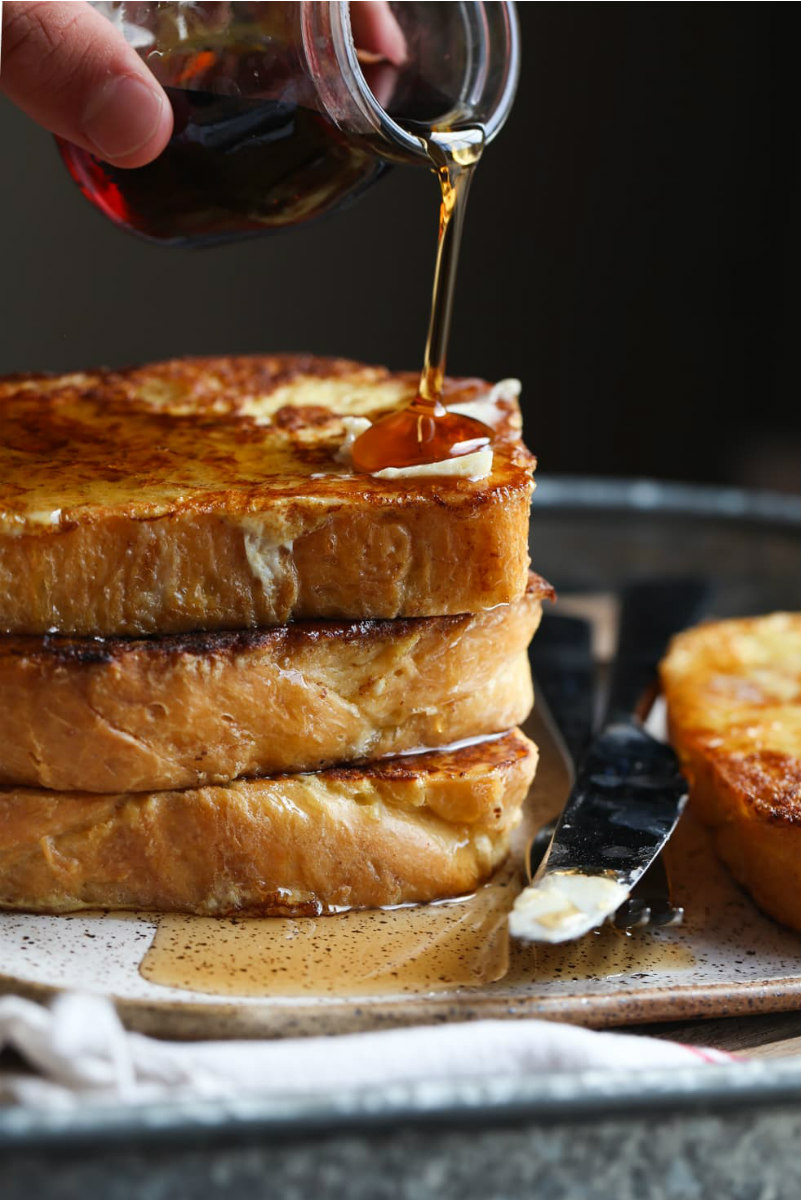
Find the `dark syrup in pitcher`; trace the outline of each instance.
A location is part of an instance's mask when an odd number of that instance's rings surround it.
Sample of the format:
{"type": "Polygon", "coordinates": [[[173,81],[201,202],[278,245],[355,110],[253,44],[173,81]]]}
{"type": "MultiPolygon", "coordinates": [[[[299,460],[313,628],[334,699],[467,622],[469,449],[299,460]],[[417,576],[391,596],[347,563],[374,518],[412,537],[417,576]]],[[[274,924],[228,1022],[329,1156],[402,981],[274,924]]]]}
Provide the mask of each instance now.
{"type": "MultiPolygon", "coordinates": [[[[278,230],[315,219],[356,198],[390,165],[359,139],[341,131],[316,106],[315,93],[299,71],[290,46],[256,52],[250,47],[234,47],[218,52],[208,48],[169,61],[171,76],[193,82],[194,87],[163,85],[173,110],[174,128],[169,143],[154,162],[136,169],[120,169],[61,139],[57,139],[66,167],[86,197],[115,223],[146,238],[167,244],[195,247],[278,230]]],[[[412,129],[429,127],[448,111],[450,101],[412,72],[396,71],[387,107],[392,117],[412,129]]],[[[367,80],[377,66],[365,66],[367,80]]]]}
{"type": "Polygon", "coordinates": [[[385,164],[357,142],[348,139],[317,111],[275,99],[252,99],[167,86],[166,91],[174,112],[174,132],[167,146],[154,162],[133,170],[114,167],[70,143],[59,140],[60,150],[70,173],[85,195],[114,222],[147,238],[174,245],[199,246],[294,225],[321,216],[360,193],[383,171],[385,164]]]}

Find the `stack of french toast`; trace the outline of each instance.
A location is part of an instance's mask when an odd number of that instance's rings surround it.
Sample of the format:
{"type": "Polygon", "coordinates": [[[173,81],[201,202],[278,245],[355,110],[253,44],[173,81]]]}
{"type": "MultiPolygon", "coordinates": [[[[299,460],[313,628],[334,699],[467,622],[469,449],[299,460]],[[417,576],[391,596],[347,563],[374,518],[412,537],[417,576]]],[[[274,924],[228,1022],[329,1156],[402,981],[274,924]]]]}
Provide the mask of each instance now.
{"type": "Polygon", "coordinates": [[[101,907],[213,914],[309,914],[431,900],[467,893],[490,875],[505,854],[536,766],[537,749],[517,728],[533,704],[527,650],[550,587],[528,571],[528,523],[534,461],[522,443],[515,385],[448,380],[444,402],[491,427],[491,452],[472,473],[359,474],[348,461],[354,430],[410,402],[417,377],[339,360],[276,356],[181,360],[130,370],[8,378],[0,389],[0,907],[52,912],[101,907]]]}

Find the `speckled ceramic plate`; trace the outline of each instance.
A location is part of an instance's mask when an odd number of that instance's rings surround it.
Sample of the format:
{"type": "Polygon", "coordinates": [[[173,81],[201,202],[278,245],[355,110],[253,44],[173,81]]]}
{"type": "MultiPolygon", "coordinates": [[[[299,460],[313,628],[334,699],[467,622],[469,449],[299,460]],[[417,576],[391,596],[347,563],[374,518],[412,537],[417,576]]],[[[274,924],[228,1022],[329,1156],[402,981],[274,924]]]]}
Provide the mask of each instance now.
{"type": "Polygon", "coordinates": [[[541,763],[512,860],[492,885],[472,900],[424,908],[296,921],[153,918],[137,914],[83,914],[64,917],[0,914],[1,987],[37,997],[63,987],[111,993],[128,1024],[146,1032],[176,1037],[255,1036],[339,1032],[410,1023],[496,1017],[544,1016],[597,1026],[792,1008],[801,1000],[801,939],[762,916],[716,861],[702,829],[685,817],[668,851],[676,901],[686,908],[683,927],[623,935],[609,927],[564,947],[537,947],[509,942],[505,914],[522,882],[521,853],[531,829],[561,806],[569,780],[549,727],[539,716],[528,729],[541,748],[541,763]]]}
{"type": "MultiPolygon", "coordinates": [[[[344,926],[339,946],[358,941],[368,922],[380,930],[367,938],[381,947],[380,961],[351,974],[346,988],[334,986],[325,994],[235,995],[243,980],[278,979],[282,962],[275,959],[278,927],[271,922],[163,922],[143,916],[83,915],[55,918],[0,913],[0,988],[42,998],[60,988],[76,987],[111,993],[131,1027],[178,1037],[233,1036],[338,1031],[439,1020],[538,1015],[602,1026],[641,1021],[786,1010],[801,1003],[801,938],[763,917],[714,857],[704,832],[685,816],[668,850],[675,898],[687,911],[683,927],[625,937],[606,930],[565,949],[507,945],[504,915],[519,884],[521,848],[531,827],[562,804],[568,781],[547,729],[536,726],[530,731],[541,746],[542,760],[511,866],[486,901],[444,906],[437,912],[417,910],[417,933],[404,915],[373,914],[301,924],[282,938],[306,964],[305,979],[316,976],[316,961],[336,954],[335,920],[344,926]],[[171,985],[156,981],[151,943],[164,942],[171,985]],[[432,946],[444,970],[431,971],[432,946]]],[[[531,522],[533,565],[574,602],[585,592],[608,592],[629,578],[703,573],[714,585],[713,614],[724,616],[799,607],[801,592],[801,498],[664,484],[562,478],[540,481],[531,522]]]]}

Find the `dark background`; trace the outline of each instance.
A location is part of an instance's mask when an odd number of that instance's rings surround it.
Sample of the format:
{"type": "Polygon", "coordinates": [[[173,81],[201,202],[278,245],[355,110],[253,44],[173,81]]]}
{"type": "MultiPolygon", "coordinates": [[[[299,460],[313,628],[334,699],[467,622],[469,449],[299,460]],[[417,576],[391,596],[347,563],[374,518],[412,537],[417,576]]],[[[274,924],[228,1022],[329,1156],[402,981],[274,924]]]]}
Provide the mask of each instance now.
{"type": "MultiPolygon", "coordinates": [[[[480,167],[471,198],[449,367],[452,373],[523,379],[528,440],[548,473],[618,474],[801,489],[801,226],[801,46],[796,4],[549,4],[520,4],[524,59],[521,87],[511,119],[480,167]]],[[[210,250],[190,251],[149,246],[119,232],[87,204],[65,174],[49,136],[1,101],[2,186],[0,193],[0,260],[3,278],[0,372],[120,364],[190,353],[308,350],[416,369],[421,358],[433,261],[438,189],[432,177],[414,168],[397,168],[353,207],[315,226],[210,250]]]]}

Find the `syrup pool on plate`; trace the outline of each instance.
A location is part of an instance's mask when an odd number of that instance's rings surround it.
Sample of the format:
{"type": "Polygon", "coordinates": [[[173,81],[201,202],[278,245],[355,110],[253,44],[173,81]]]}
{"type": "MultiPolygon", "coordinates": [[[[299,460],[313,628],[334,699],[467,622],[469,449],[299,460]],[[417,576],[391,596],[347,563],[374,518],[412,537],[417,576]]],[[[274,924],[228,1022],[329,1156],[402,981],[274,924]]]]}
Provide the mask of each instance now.
{"type": "Polygon", "coordinates": [[[140,973],[154,984],[209,994],[235,996],[294,996],[343,997],[429,994],[464,987],[477,987],[497,981],[507,973],[509,958],[508,911],[516,892],[513,867],[509,864],[472,896],[444,902],[303,918],[226,918],[168,915],[160,917],[155,936],[140,965],[140,973]]]}

